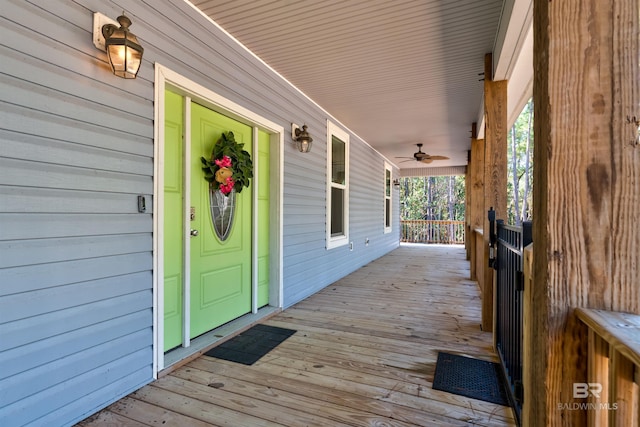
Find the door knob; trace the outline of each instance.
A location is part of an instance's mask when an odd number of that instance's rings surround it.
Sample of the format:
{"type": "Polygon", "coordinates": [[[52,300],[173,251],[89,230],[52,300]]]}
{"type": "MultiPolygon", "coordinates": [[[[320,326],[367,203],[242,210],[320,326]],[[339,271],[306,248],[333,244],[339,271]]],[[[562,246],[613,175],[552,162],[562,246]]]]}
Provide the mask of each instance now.
{"type": "Polygon", "coordinates": [[[195,229],[191,229],[190,231],[190,235],[196,237],[194,236],[198,236],[199,231],[195,229]]]}

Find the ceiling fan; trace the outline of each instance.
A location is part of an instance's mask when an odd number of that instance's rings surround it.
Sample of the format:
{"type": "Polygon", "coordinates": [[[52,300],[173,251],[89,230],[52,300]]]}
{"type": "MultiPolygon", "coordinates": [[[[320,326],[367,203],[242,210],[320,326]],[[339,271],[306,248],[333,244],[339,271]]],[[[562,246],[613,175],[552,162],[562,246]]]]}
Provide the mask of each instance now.
{"type": "Polygon", "coordinates": [[[439,156],[435,155],[433,156],[425,153],[421,151],[422,143],[416,144],[418,148],[417,152],[413,154],[413,157],[397,157],[395,158],[410,159],[399,163],[410,161],[416,161],[426,163],[430,163],[435,160],[447,160],[450,158],[443,156],[439,156]]]}

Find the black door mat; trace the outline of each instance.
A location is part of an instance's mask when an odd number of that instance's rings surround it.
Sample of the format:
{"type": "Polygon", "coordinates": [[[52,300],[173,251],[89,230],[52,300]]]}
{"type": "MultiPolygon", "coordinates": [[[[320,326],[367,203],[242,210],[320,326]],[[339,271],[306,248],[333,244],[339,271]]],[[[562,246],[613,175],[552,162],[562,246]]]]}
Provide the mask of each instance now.
{"type": "Polygon", "coordinates": [[[247,365],[252,365],[297,331],[288,329],[259,324],[245,331],[233,338],[205,353],[208,356],[247,365]]]}
{"type": "Polygon", "coordinates": [[[433,389],[506,406],[509,406],[507,392],[503,383],[500,364],[443,352],[439,352],[434,376],[433,389]]]}

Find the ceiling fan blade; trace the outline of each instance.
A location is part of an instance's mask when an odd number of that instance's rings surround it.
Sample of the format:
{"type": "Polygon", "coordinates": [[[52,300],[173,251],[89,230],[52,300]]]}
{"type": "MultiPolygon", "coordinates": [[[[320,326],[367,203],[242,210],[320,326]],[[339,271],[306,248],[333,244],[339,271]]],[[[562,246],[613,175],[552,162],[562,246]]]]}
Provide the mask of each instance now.
{"type": "Polygon", "coordinates": [[[404,160],[399,162],[399,163],[403,163],[407,162],[414,161],[414,159],[410,159],[408,160],[404,160]]]}
{"type": "Polygon", "coordinates": [[[399,163],[404,163],[410,161],[414,161],[429,164],[436,160],[447,160],[450,158],[443,156],[432,156],[426,153],[421,151],[423,144],[421,143],[415,144],[418,148],[418,152],[414,153],[413,157],[405,157],[397,156],[394,158],[401,159],[408,159],[399,163]]]}

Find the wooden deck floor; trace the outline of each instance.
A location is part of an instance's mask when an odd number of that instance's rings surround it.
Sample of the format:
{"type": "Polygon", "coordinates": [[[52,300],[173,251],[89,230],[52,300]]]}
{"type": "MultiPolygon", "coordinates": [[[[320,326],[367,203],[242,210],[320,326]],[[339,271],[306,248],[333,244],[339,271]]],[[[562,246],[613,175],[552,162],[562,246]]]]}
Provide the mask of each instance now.
{"type": "Polygon", "coordinates": [[[438,350],[496,361],[491,334],[480,330],[480,303],[477,285],[468,280],[468,266],[462,247],[403,245],[398,249],[266,321],[270,325],[294,329],[299,331],[251,367],[203,356],[121,400],[80,424],[84,427],[105,426],[281,426],[492,426],[515,425],[511,408],[433,390],[432,385],[438,350]]]}

